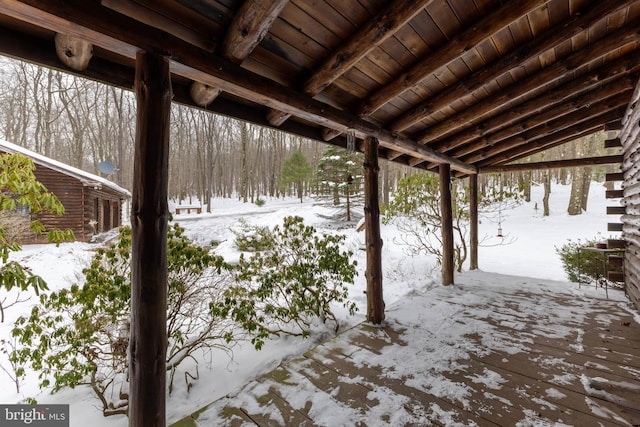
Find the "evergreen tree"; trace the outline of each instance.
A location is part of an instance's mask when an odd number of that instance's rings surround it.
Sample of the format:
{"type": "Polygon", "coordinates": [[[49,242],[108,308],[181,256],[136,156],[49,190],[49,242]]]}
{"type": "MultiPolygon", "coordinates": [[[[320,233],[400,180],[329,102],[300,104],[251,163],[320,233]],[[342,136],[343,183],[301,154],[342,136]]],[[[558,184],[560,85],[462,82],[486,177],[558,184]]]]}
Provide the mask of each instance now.
{"type": "Polygon", "coordinates": [[[333,206],[344,207],[347,221],[352,221],[352,205],[362,201],[363,178],[363,162],[362,155],[356,152],[352,152],[335,146],[329,146],[324,152],[322,157],[319,162],[316,174],[316,186],[318,196],[327,200],[331,201],[333,206]]]}
{"type": "Polygon", "coordinates": [[[301,151],[297,150],[288,158],[283,162],[280,179],[280,184],[283,188],[285,192],[292,184],[302,204],[304,190],[306,181],[311,177],[313,171],[308,161],[301,151]]]}

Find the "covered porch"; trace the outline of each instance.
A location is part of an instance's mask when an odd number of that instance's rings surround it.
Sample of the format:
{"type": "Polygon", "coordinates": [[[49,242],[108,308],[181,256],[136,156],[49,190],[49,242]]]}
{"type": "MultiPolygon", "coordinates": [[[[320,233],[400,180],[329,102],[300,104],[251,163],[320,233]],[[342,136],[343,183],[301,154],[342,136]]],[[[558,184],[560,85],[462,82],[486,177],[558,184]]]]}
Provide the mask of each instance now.
{"type": "Polygon", "coordinates": [[[460,275],[453,287],[437,287],[387,307],[388,323],[382,328],[361,324],[297,358],[284,363],[224,398],[216,401],[176,423],[175,427],[222,425],[477,425],[483,426],[530,425],[640,425],[640,317],[621,290],[615,290],[606,300],[604,289],[586,288],[573,284],[474,271],[460,275]]]}
{"type": "MultiPolygon", "coordinates": [[[[137,91],[138,111],[132,217],[133,233],[133,281],[130,425],[165,426],[165,395],[166,251],[169,114],[174,101],[365,153],[367,237],[368,321],[380,325],[385,318],[381,273],[377,162],[380,158],[439,174],[442,199],[443,285],[454,284],[450,179],[469,177],[471,212],[471,269],[477,268],[477,174],[506,171],[601,164],[622,164],[625,206],[616,227],[623,231],[625,277],[633,301],[639,303],[638,160],[640,106],[637,101],[640,2],[636,1],[393,1],[386,2],[222,1],[192,1],[162,2],[118,0],[88,1],[0,0],[0,53],[137,91]],[[607,143],[617,154],[521,165],[512,162],[600,130],[620,132],[607,143]],[[76,45],[95,56],[80,59],[76,45]]],[[[387,307],[385,329],[359,327],[246,388],[250,398],[226,415],[259,419],[260,424],[320,423],[313,405],[286,394],[292,381],[308,382],[311,397],[333,394],[317,415],[361,422],[362,414],[370,421],[399,416],[446,425],[452,420],[502,425],[532,417],[592,424],[597,416],[604,423],[638,423],[630,390],[638,393],[638,330],[625,325],[633,313],[609,301],[552,291],[537,281],[518,280],[500,290],[461,281],[415,308],[387,307]],[[465,329],[466,334],[439,343],[429,335],[429,316],[438,302],[457,309],[445,316],[449,335],[465,329]],[[613,333],[618,322],[628,344],[609,351],[616,341],[599,335],[613,333]],[[423,381],[435,379],[460,387],[464,393],[450,394],[423,381]],[[412,372],[398,373],[399,361],[412,361],[412,372]],[[605,372],[618,375],[625,371],[629,379],[614,377],[600,384],[605,372]],[[598,358],[598,354],[623,354],[619,361],[598,358]],[[483,337],[502,347],[490,353],[483,337]],[[444,350],[452,352],[437,358],[427,353],[444,350]],[[358,344],[354,352],[344,352],[352,343],[358,344]]],[[[199,415],[201,421],[228,405],[220,401],[199,415]]]]}

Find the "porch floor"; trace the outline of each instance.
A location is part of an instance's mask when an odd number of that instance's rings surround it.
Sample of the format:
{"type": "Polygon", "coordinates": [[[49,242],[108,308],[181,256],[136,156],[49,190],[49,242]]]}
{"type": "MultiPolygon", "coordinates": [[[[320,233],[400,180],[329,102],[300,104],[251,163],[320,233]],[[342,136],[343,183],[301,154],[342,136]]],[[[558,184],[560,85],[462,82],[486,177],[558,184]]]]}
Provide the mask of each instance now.
{"type": "Polygon", "coordinates": [[[640,426],[640,315],[632,309],[620,290],[610,291],[606,300],[604,290],[536,279],[495,275],[478,272],[461,275],[456,286],[435,288],[427,292],[417,292],[388,308],[386,326],[377,327],[361,324],[251,382],[233,394],[216,401],[179,422],[175,426],[257,425],[261,426],[344,425],[372,426],[385,425],[543,426],[552,425],[605,426],[627,425],[640,426]]]}

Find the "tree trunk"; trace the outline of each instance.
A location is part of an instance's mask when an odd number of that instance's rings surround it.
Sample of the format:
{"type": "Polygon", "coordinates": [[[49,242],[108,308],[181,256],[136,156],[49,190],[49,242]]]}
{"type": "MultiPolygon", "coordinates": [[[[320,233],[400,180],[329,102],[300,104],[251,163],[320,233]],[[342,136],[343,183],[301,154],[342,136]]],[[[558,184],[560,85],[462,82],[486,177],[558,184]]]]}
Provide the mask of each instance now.
{"type": "Polygon", "coordinates": [[[367,321],[379,325],[385,318],[384,310],[385,306],[383,298],[381,256],[382,242],[380,235],[378,186],[378,175],[379,171],[378,160],[378,140],[372,137],[367,137],[364,142],[365,162],[364,160],[365,188],[365,205],[364,209],[365,221],[365,233],[367,260],[366,272],[367,288],[367,321]]]}
{"type": "Polygon", "coordinates": [[[167,283],[168,167],[169,143],[169,125],[172,94],[168,57],[139,51],[136,60],[135,89],[138,106],[135,154],[134,187],[132,197],[132,281],[131,304],[131,335],[129,348],[130,370],[129,426],[164,427],[166,423],[166,352],[167,340],[166,329],[167,283]]]}
{"type": "Polygon", "coordinates": [[[587,206],[590,187],[592,175],[592,167],[585,167],[583,172],[582,183],[582,191],[581,208],[583,211],[587,211],[587,206]]]}
{"type": "Polygon", "coordinates": [[[386,160],[383,160],[384,166],[384,172],[383,195],[383,205],[387,206],[388,204],[389,206],[390,188],[390,166],[389,168],[390,161],[386,160]]]}
{"type": "Polygon", "coordinates": [[[351,214],[350,209],[351,211],[350,198],[350,185],[351,184],[347,183],[346,188],[346,219],[347,221],[351,221],[351,214]]]}
{"type": "Polygon", "coordinates": [[[441,203],[442,241],[443,246],[442,269],[442,282],[444,286],[454,284],[454,255],[453,218],[452,207],[451,184],[450,164],[441,164],[439,168],[441,203]]]}
{"type": "Polygon", "coordinates": [[[543,209],[543,216],[549,216],[550,214],[549,204],[549,200],[551,189],[551,176],[549,171],[545,171],[543,177],[544,186],[543,209]]]}
{"type": "Polygon", "coordinates": [[[567,212],[571,215],[578,215],[582,213],[582,209],[583,191],[584,185],[583,181],[584,177],[584,168],[578,167],[574,169],[572,176],[571,192],[567,212]]]}
{"type": "Polygon", "coordinates": [[[470,270],[478,269],[478,174],[469,175],[469,203],[470,237],[470,270]]]}
{"type": "Polygon", "coordinates": [[[243,123],[241,126],[241,145],[242,149],[241,168],[241,183],[240,194],[243,202],[246,203],[248,202],[248,189],[249,182],[248,159],[248,135],[247,124],[243,123]]]}

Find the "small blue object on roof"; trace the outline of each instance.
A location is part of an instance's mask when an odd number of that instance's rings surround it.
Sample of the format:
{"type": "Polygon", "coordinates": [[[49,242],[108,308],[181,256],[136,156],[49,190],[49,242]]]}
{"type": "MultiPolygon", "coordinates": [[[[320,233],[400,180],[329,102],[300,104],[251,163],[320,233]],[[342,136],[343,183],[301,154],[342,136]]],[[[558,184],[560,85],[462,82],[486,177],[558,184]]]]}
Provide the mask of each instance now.
{"type": "Polygon", "coordinates": [[[103,161],[98,163],[98,165],[100,172],[106,175],[109,175],[115,171],[115,166],[109,161],[103,161]]]}

